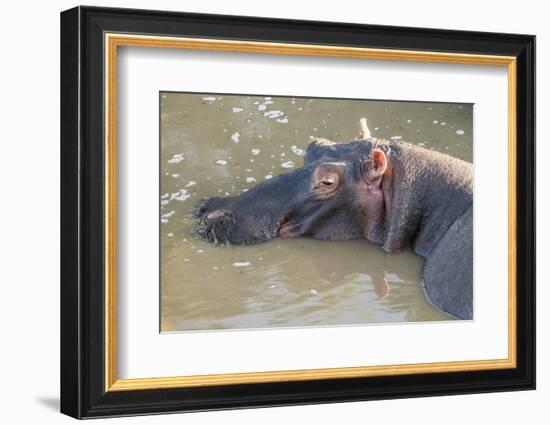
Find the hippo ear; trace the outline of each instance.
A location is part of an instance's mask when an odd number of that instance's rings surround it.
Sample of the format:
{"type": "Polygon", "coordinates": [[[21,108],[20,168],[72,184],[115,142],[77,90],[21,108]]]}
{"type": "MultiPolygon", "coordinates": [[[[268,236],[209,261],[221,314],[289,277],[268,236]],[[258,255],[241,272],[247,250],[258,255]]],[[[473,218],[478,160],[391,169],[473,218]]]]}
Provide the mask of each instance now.
{"type": "Polygon", "coordinates": [[[386,171],[388,166],[388,161],[386,155],[382,150],[376,148],[371,151],[370,157],[371,161],[368,173],[368,179],[370,183],[374,183],[379,181],[386,171]]]}

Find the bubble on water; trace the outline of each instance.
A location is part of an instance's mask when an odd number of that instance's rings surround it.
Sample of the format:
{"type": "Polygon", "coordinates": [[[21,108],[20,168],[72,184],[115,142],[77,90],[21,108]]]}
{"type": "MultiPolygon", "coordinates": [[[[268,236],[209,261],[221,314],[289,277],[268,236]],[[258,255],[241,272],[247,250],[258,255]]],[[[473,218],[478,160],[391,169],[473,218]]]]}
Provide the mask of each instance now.
{"type": "Polygon", "coordinates": [[[402,139],[402,136],[397,135],[395,136],[391,136],[390,139],[393,140],[398,140],[402,139]]]}
{"type": "Polygon", "coordinates": [[[418,146],[424,147],[425,145],[425,144],[421,142],[422,143],[418,143],[418,146]]]}
{"type": "Polygon", "coordinates": [[[233,107],[232,110],[233,113],[239,113],[243,111],[245,109],[238,107],[233,107]]]}
{"type": "Polygon", "coordinates": [[[197,253],[201,254],[204,253],[204,250],[200,249],[196,251],[198,252],[197,253]]]}
{"type": "Polygon", "coordinates": [[[377,131],[379,130],[379,127],[375,127],[374,130],[377,131]]]}
{"type": "Polygon", "coordinates": [[[441,122],[440,125],[445,126],[446,124],[446,122],[441,122]]]}
{"type": "Polygon", "coordinates": [[[263,104],[259,104],[257,108],[258,110],[258,111],[262,112],[267,110],[267,106],[263,104]]]}
{"type": "Polygon", "coordinates": [[[212,102],[216,101],[216,97],[211,96],[207,96],[202,98],[203,100],[208,102],[212,102]]]}
{"type": "Polygon", "coordinates": [[[173,173],[171,176],[174,178],[179,178],[180,176],[180,174],[178,173],[173,173]]]}
{"type": "Polygon", "coordinates": [[[433,124],[437,124],[438,122],[438,120],[433,120],[433,124]]]}
{"type": "Polygon", "coordinates": [[[252,169],[245,169],[246,172],[252,172],[252,169]]]}
{"type": "Polygon", "coordinates": [[[161,199],[165,199],[169,198],[170,194],[171,193],[166,193],[162,195],[161,198],[161,199]]]}
{"type": "Polygon", "coordinates": [[[251,263],[247,261],[242,261],[238,262],[234,262],[233,265],[235,267],[247,267],[251,266],[251,263]]]}
{"type": "Polygon", "coordinates": [[[305,150],[298,148],[296,145],[292,145],[291,148],[292,152],[296,155],[299,156],[303,156],[305,152],[303,151],[305,150]]]}
{"type": "Polygon", "coordinates": [[[412,120],[408,119],[405,121],[408,123],[412,123],[412,120]]]}
{"type": "Polygon", "coordinates": [[[255,156],[259,154],[262,151],[259,149],[251,149],[251,151],[252,155],[256,155],[255,156]]]}
{"type": "Polygon", "coordinates": [[[303,111],[303,108],[301,107],[298,108],[299,111],[303,111]]]}
{"type": "Polygon", "coordinates": [[[189,262],[191,260],[189,258],[185,258],[183,259],[185,262],[189,262]]]}
{"type": "Polygon", "coordinates": [[[268,101],[272,100],[272,97],[264,97],[265,100],[268,101]]]}
{"type": "Polygon", "coordinates": [[[282,157],[284,157],[286,154],[284,152],[279,155],[282,157]]]}
{"type": "Polygon", "coordinates": [[[247,183],[250,183],[258,181],[253,177],[247,177],[246,180],[247,183]]]}
{"type": "Polygon", "coordinates": [[[273,178],[273,175],[269,174],[264,177],[264,178],[268,180],[269,179],[273,178]]]}
{"type": "Polygon", "coordinates": [[[268,287],[271,289],[272,289],[276,288],[276,285],[274,284],[272,284],[268,287]]]}
{"type": "Polygon", "coordinates": [[[311,295],[317,295],[318,293],[318,291],[314,289],[310,289],[309,292],[311,295]]]}
{"type": "Polygon", "coordinates": [[[229,196],[231,194],[229,192],[225,192],[224,194],[225,196],[229,196]]]}
{"type": "Polygon", "coordinates": [[[196,183],[195,181],[190,181],[184,186],[187,187],[191,187],[197,184],[196,183]]]}
{"type": "Polygon", "coordinates": [[[277,122],[281,123],[286,124],[289,122],[287,117],[283,118],[279,118],[278,117],[277,122]]]}
{"type": "Polygon", "coordinates": [[[173,155],[173,157],[167,161],[168,163],[175,164],[180,162],[184,160],[184,157],[183,153],[180,153],[173,155]]]}
{"type": "Polygon", "coordinates": [[[168,219],[174,215],[175,213],[175,211],[171,211],[162,215],[161,216],[161,223],[166,224],[164,223],[168,223],[168,219]]]}
{"type": "Polygon", "coordinates": [[[231,135],[231,138],[234,143],[239,143],[240,136],[239,132],[236,132],[231,135]]]}
{"type": "Polygon", "coordinates": [[[173,237],[174,234],[171,232],[170,232],[165,235],[168,237],[173,237]]]}
{"type": "Polygon", "coordinates": [[[250,189],[242,189],[242,192],[246,192],[250,189]]]}
{"type": "Polygon", "coordinates": [[[457,130],[456,133],[458,135],[463,135],[466,133],[462,130],[457,130]]]}
{"type": "Polygon", "coordinates": [[[281,167],[286,168],[293,168],[294,166],[294,162],[292,161],[288,161],[283,163],[282,162],[281,167]]]}
{"type": "Polygon", "coordinates": [[[215,164],[222,166],[226,165],[228,161],[221,159],[215,161],[215,164]]]}

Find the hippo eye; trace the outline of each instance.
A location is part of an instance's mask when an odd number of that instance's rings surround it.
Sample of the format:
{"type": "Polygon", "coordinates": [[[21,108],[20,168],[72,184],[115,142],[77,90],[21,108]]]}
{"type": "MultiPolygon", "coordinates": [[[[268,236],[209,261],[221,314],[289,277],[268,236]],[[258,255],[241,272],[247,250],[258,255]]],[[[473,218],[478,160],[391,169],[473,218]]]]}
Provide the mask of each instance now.
{"type": "Polygon", "coordinates": [[[327,197],[336,192],[342,180],[343,169],[344,165],[339,163],[323,163],[318,166],[315,171],[313,176],[312,187],[316,194],[323,197],[327,197]]]}

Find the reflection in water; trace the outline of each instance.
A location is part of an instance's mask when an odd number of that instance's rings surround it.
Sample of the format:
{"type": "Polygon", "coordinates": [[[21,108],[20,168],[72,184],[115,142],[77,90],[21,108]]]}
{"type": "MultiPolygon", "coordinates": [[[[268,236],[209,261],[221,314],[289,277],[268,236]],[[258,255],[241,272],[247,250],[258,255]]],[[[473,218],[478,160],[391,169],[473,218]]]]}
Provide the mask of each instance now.
{"type": "Polygon", "coordinates": [[[254,246],[216,246],[197,239],[193,233],[193,210],[203,198],[237,194],[266,179],[301,165],[305,149],[313,135],[339,141],[351,141],[356,137],[358,117],[367,116],[373,136],[397,140],[402,139],[456,156],[467,161],[472,161],[472,105],[266,97],[161,93],[161,331],[178,331],[381,323],[416,321],[449,320],[448,316],[434,309],[425,299],[419,281],[423,260],[409,251],[388,255],[379,247],[362,240],[325,242],[303,238],[291,240],[278,239],[254,246]]]}

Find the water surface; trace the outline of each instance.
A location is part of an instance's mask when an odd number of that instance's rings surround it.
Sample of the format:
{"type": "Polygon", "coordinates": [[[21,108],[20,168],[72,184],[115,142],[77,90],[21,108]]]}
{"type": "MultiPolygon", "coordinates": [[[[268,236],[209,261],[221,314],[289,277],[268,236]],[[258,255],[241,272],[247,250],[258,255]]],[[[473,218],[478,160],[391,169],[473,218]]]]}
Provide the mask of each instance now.
{"type": "Polygon", "coordinates": [[[336,141],[352,141],[357,135],[359,117],[366,116],[373,136],[410,142],[472,162],[472,105],[432,103],[295,98],[288,97],[174,93],[164,92],[160,94],[161,225],[161,332],[182,331],[411,322],[453,320],[429,304],[421,289],[420,276],[423,260],[409,250],[396,254],[386,254],[381,248],[363,240],[328,242],[309,239],[276,239],[262,244],[242,247],[218,246],[201,241],[192,233],[196,222],[192,212],[204,197],[236,195],[260,182],[301,165],[305,149],[313,137],[322,137],[336,141]]]}

